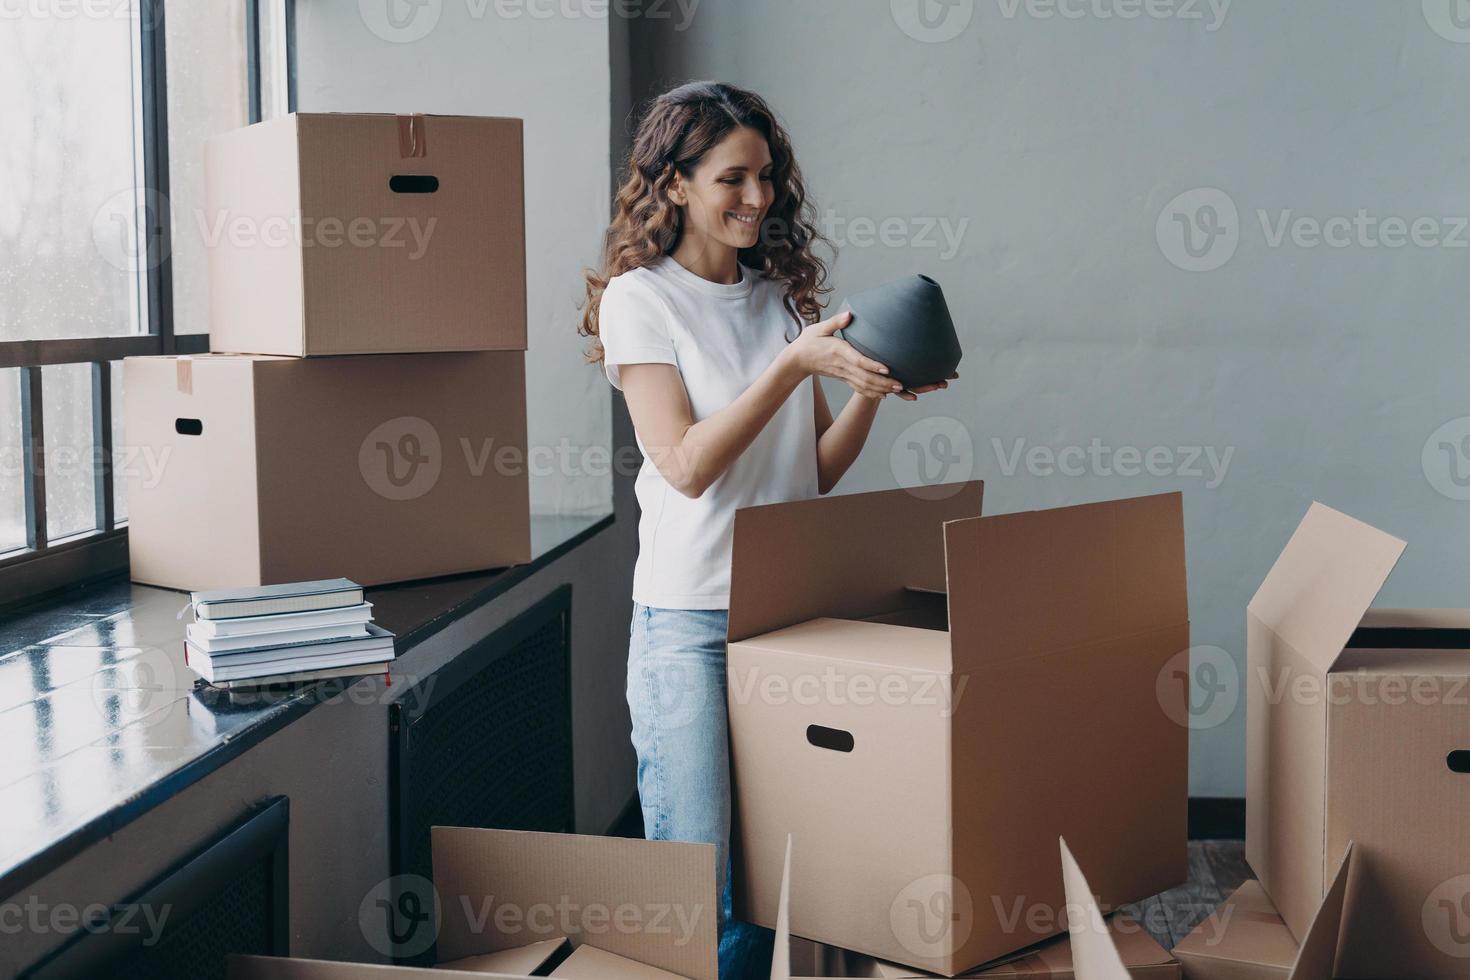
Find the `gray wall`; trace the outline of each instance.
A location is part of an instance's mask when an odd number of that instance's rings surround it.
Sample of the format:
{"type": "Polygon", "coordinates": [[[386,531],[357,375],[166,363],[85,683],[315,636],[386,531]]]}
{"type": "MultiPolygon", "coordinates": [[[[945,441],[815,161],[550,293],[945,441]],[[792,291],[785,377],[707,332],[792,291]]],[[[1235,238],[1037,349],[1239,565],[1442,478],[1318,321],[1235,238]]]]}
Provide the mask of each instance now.
{"type": "Polygon", "coordinates": [[[609,386],[596,370],[582,363],[583,340],[575,332],[582,268],[595,263],[608,214],[609,30],[606,16],[542,16],[544,4],[497,3],[486,0],[436,0],[421,4],[335,2],[331,0],[297,0],[298,106],[302,111],[422,112],[514,116],[525,120],[525,190],[529,345],[527,365],[532,510],[545,513],[604,512],[611,504],[610,467],[603,456],[610,442],[609,386]],[[389,9],[404,16],[398,23],[386,19],[389,9]]]}
{"type": "Polygon", "coordinates": [[[1197,694],[1191,785],[1197,795],[1243,795],[1243,703],[1238,703],[1246,603],[1310,500],[1320,499],[1409,540],[1410,549],[1380,601],[1390,605],[1464,605],[1470,506],[1441,440],[1453,444],[1455,465],[1470,473],[1470,390],[1462,379],[1470,354],[1469,233],[1462,227],[1470,209],[1470,134],[1461,111],[1470,73],[1470,33],[1455,30],[1445,1],[1234,0],[1219,22],[1220,2],[961,0],[705,1],[687,22],[644,17],[630,21],[637,97],[692,77],[716,77],[760,90],[787,121],[812,192],[842,238],[834,296],[918,270],[944,283],[967,349],[961,385],[914,405],[885,405],[869,445],[839,492],[974,475],[988,480],[987,510],[1001,512],[1179,488],[1185,491],[1194,643],[1197,680],[1224,688],[1211,701],[1197,694]],[[1417,246],[1390,223],[1345,247],[1272,242],[1259,219],[1355,217],[1361,208],[1374,218],[1428,219],[1417,246]],[[1136,447],[1163,475],[1120,475],[1109,458],[1088,458],[1094,439],[1103,447],[1136,447]],[[1203,231],[1218,196],[1175,197],[1198,188],[1221,188],[1239,213],[1209,250],[1203,231]],[[1194,222],[1197,264],[1183,248],[1174,213],[1194,222]],[[1204,450],[1229,461],[1217,485],[1208,461],[1184,465],[1204,450]],[[1067,473],[1048,469],[1046,455],[1070,448],[1067,473]],[[932,224],[959,236],[952,250],[932,224]]]}

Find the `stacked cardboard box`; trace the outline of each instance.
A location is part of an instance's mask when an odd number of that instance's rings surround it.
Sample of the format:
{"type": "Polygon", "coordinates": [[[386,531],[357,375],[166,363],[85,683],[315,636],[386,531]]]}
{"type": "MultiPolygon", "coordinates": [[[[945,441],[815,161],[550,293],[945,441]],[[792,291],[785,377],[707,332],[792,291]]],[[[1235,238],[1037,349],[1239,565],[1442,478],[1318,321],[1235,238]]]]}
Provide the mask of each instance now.
{"type": "Polygon", "coordinates": [[[138,582],[195,590],[342,576],[371,584],[514,564],[530,559],[524,363],[526,341],[521,122],[515,119],[345,114],[295,114],[214,138],[206,148],[207,203],[198,225],[209,237],[211,355],[125,359],[131,575],[138,582]]]}
{"type": "Polygon", "coordinates": [[[1189,648],[1181,499],[1175,494],[991,517],[980,516],[984,486],[976,482],[938,488],[867,493],[742,509],[735,523],[728,653],[736,917],[772,927],[787,834],[803,856],[795,871],[791,929],[799,936],[929,973],[954,976],[1064,933],[1068,921],[1055,841],[1064,834],[1090,869],[1103,903],[1113,908],[1157,894],[1186,880],[1187,729],[1171,719],[1184,716],[1183,690],[1158,682],[1170,660],[1189,648]],[[882,535],[884,556],[874,561],[867,527],[882,535]]]}

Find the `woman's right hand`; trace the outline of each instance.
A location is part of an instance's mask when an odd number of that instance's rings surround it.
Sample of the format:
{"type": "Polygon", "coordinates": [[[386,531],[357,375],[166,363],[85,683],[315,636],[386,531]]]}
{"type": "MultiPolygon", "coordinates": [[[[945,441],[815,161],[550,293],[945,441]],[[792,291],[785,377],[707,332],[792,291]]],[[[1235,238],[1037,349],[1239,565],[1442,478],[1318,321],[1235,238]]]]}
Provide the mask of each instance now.
{"type": "Polygon", "coordinates": [[[852,315],[848,310],[826,320],[805,327],[801,335],[787,347],[787,354],[805,375],[817,375],[834,378],[847,384],[858,394],[874,400],[902,391],[902,386],[889,376],[886,366],[862,354],[834,333],[850,322],[852,315]]]}

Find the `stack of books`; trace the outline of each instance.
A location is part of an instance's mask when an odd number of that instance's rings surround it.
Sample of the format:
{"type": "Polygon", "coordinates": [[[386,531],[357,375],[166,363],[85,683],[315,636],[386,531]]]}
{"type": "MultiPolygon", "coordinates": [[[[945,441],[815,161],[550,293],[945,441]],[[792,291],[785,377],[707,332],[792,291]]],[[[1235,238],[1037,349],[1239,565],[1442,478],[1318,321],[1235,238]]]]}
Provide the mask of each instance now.
{"type": "Polygon", "coordinates": [[[186,628],[185,659],[187,666],[215,687],[229,689],[387,673],[394,655],[393,634],[372,623],[372,604],[365,601],[362,587],[345,578],[190,593],[194,619],[186,628]]]}

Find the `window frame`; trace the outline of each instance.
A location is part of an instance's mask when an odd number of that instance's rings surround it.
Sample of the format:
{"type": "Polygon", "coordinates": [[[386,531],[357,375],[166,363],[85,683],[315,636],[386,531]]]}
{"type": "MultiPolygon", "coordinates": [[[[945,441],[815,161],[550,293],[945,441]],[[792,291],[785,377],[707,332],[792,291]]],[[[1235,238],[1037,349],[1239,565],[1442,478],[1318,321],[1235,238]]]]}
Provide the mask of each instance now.
{"type": "MultiPolygon", "coordinates": [[[[166,30],[166,0],[137,0],[135,35],[139,45],[140,119],[134,121],[141,145],[143,188],[155,193],[157,224],[146,237],[146,333],[131,336],[0,341],[0,369],[17,368],[20,375],[22,478],[27,547],[0,555],[0,610],[127,569],[128,563],[127,527],[117,523],[114,508],[111,361],[133,356],[205,353],[209,348],[208,334],[174,334],[169,201],[166,30]],[[46,533],[45,453],[43,366],[89,363],[92,377],[92,425],[97,467],[94,477],[96,505],[95,528],[52,543],[46,533]]],[[[272,4],[283,28],[286,112],[296,111],[295,0],[244,0],[249,122],[262,119],[262,71],[260,21],[263,5],[272,4]]]]}

